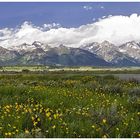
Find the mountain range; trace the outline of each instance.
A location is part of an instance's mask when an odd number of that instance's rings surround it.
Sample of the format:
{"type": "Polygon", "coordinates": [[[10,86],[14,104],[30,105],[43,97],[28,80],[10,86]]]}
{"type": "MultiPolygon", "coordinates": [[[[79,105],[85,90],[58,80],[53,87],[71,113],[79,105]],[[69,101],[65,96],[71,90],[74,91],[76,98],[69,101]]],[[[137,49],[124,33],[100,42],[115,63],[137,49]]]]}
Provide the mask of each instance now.
{"type": "Polygon", "coordinates": [[[94,42],[82,45],[77,48],[73,46],[74,47],[69,47],[62,44],[58,45],[57,47],[53,47],[47,44],[37,41],[36,41],[31,44],[24,43],[20,45],[14,46],[7,48],[0,46],[0,65],[50,65],[71,66],[140,66],[140,42],[130,41],[132,42],[126,42],[126,43],[119,46],[117,46],[107,41],[101,42],[103,43],[94,42]]]}

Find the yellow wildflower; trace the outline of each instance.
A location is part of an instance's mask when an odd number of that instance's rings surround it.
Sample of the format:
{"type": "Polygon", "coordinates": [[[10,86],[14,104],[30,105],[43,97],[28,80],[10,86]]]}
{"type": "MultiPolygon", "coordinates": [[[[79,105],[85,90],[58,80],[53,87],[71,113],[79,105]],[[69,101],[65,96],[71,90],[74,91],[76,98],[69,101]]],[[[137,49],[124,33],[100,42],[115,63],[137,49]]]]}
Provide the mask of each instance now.
{"type": "Polygon", "coordinates": [[[95,128],[95,126],[93,125],[90,127],[95,128]]]}
{"type": "Polygon", "coordinates": [[[119,128],[116,128],[117,131],[119,131],[119,128]]]}
{"type": "Polygon", "coordinates": [[[57,119],[59,116],[59,114],[54,114],[54,119],[57,119]]]}
{"type": "Polygon", "coordinates": [[[40,119],[40,118],[38,118],[37,120],[39,123],[40,119]]]}
{"type": "Polygon", "coordinates": [[[108,120],[104,119],[101,121],[105,124],[107,121],[108,120]]]}
{"type": "Polygon", "coordinates": [[[8,135],[11,136],[12,135],[11,132],[8,132],[8,135]]]}
{"type": "Polygon", "coordinates": [[[107,138],[107,136],[105,135],[103,135],[103,138],[107,138]]]}
{"type": "Polygon", "coordinates": [[[50,117],[51,113],[49,112],[47,112],[46,115],[48,117],[50,117]]]}
{"type": "Polygon", "coordinates": [[[51,127],[54,129],[57,127],[54,125],[51,127]]]}
{"type": "Polygon", "coordinates": [[[33,125],[36,126],[37,124],[37,122],[33,122],[33,125]]]}
{"type": "Polygon", "coordinates": [[[35,118],[34,119],[33,115],[31,119],[34,120],[35,118]]]}
{"type": "Polygon", "coordinates": [[[25,129],[25,134],[29,134],[29,133],[28,129],[25,129]]]}

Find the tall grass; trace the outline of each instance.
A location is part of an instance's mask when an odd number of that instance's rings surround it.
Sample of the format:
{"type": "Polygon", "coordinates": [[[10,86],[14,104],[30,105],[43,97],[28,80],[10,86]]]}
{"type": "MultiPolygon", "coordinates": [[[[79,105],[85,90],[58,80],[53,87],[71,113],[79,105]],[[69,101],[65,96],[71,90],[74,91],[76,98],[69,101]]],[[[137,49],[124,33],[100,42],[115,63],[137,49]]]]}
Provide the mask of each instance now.
{"type": "Polygon", "coordinates": [[[129,138],[140,137],[140,95],[139,93],[140,83],[131,81],[122,81],[117,78],[110,76],[96,76],[92,75],[93,73],[82,74],[66,73],[63,72],[55,73],[52,72],[47,74],[28,74],[0,75],[0,137],[4,138],[13,137],[23,138],[30,137],[48,137],[55,138],[59,137],[73,138],[77,138],[81,137],[86,138],[111,137],[120,138],[118,137],[124,138],[131,137],[129,138]]]}

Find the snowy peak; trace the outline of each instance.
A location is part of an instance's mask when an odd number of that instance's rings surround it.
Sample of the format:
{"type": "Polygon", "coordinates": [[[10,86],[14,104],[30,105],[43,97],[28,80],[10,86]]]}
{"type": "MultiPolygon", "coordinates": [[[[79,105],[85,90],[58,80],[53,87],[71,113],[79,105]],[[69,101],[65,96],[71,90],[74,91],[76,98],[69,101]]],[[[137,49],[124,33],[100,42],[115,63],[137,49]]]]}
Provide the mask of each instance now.
{"type": "Polygon", "coordinates": [[[103,41],[102,43],[98,43],[94,42],[86,45],[85,46],[81,46],[81,48],[89,51],[96,54],[100,57],[108,62],[115,64],[119,64],[121,60],[122,63],[123,61],[127,62],[127,65],[132,62],[132,64],[136,63],[140,63],[140,43],[138,43],[134,41],[128,42],[120,46],[116,46],[113,44],[107,41],[103,41]]]}
{"type": "Polygon", "coordinates": [[[114,56],[115,58],[118,52],[116,50],[117,47],[113,44],[107,41],[103,41],[104,42],[100,43],[95,42],[94,44],[94,42],[90,44],[84,45],[86,46],[81,46],[82,48],[91,52],[98,55],[98,56],[108,62],[111,62],[114,58],[114,56]]]}
{"type": "Polygon", "coordinates": [[[34,46],[39,47],[43,45],[44,44],[38,41],[35,41],[31,44],[34,46]]]}
{"type": "Polygon", "coordinates": [[[120,46],[119,47],[119,51],[123,52],[123,53],[128,55],[130,57],[134,59],[135,59],[140,62],[140,43],[138,43],[134,41],[130,42],[128,42],[120,46]]]}
{"type": "MultiPolygon", "coordinates": [[[[47,60],[43,60],[46,59],[50,59],[54,61],[54,62],[58,61],[58,57],[64,62],[65,56],[67,59],[67,61],[71,61],[68,63],[71,63],[73,55],[74,53],[76,60],[74,59],[76,62],[80,60],[80,64],[82,65],[81,61],[84,62],[84,66],[87,62],[84,61],[89,61],[88,58],[87,60],[89,54],[93,59],[93,56],[96,56],[105,62],[111,64],[111,65],[122,66],[140,66],[140,43],[135,41],[127,42],[126,43],[119,46],[117,46],[113,44],[108,41],[104,41],[100,43],[96,42],[93,42],[86,44],[81,45],[79,48],[70,47],[66,46],[63,44],[58,45],[57,47],[53,47],[47,44],[38,41],[34,41],[34,42],[30,44],[24,43],[20,45],[15,46],[11,46],[8,50],[2,47],[0,47],[0,57],[2,61],[2,62],[11,60],[10,61],[10,63],[16,63],[17,59],[21,57],[21,61],[23,61],[25,65],[27,63],[32,64],[33,60],[34,60],[38,61],[35,63],[40,64],[38,63],[43,63],[48,64],[47,60]],[[29,61],[30,59],[30,62],[26,62],[29,61]]],[[[91,62],[93,60],[90,60],[90,65],[91,64],[96,64],[91,62]]]]}
{"type": "Polygon", "coordinates": [[[44,44],[38,41],[35,41],[31,44],[24,43],[22,44],[17,46],[13,46],[8,49],[11,50],[16,51],[20,54],[23,54],[27,52],[31,52],[37,49],[44,49],[42,50],[47,51],[49,47],[47,44],[44,44]]]}
{"type": "Polygon", "coordinates": [[[134,42],[136,41],[130,41],[132,42],[128,42],[120,46],[121,49],[121,47],[124,48],[129,48],[136,49],[140,49],[140,43],[134,42]]]}
{"type": "Polygon", "coordinates": [[[110,43],[111,42],[104,40],[106,41],[104,41],[99,45],[109,47],[110,46],[114,46],[114,44],[110,43]]]}
{"type": "Polygon", "coordinates": [[[24,43],[18,46],[14,46],[9,48],[9,50],[13,50],[18,52],[18,53],[22,54],[28,51],[32,51],[36,48],[34,47],[36,46],[24,43]]]}

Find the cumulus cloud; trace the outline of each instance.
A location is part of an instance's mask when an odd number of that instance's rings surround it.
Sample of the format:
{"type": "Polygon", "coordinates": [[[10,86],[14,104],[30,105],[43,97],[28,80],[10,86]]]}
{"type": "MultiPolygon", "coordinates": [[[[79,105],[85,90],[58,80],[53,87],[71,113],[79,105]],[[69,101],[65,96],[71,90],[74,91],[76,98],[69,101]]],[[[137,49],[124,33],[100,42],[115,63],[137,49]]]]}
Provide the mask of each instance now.
{"type": "Polygon", "coordinates": [[[140,16],[136,14],[133,14],[129,16],[120,16],[122,15],[116,16],[112,16],[104,17],[98,21],[91,24],[89,24],[83,25],[77,28],[66,28],[62,27],[58,24],[51,25],[47,24],[45,24],[40,27],[36,26],[31,23],[27,22],[24,22],[20,27],[16,28],[8,29],[9,28],[0,29],[0,46],[7,47],[9,47],[22,44],[22,43],[26,43],[31,44],[35,41],[39,41],[43,43],[46,43],[52,46],[58,46],[61,44],[72,47],[78,47],[83,44],[94,42],[101,42],[105,40],[106,40],[117,45],[120,45],[129,41],[140,41],[140,32],[139,34],[140,28],[140,16]],[[48,28],[47,30],[45,29],[48,28]]]}

